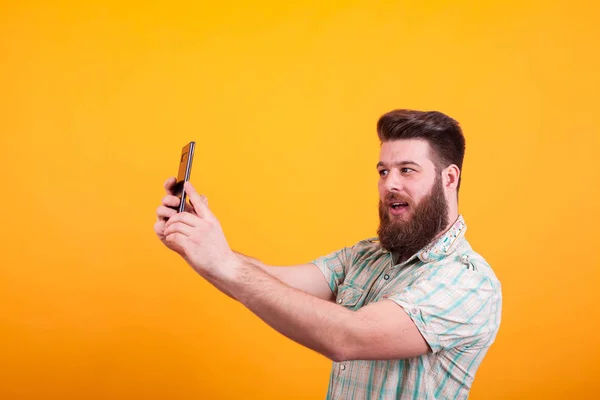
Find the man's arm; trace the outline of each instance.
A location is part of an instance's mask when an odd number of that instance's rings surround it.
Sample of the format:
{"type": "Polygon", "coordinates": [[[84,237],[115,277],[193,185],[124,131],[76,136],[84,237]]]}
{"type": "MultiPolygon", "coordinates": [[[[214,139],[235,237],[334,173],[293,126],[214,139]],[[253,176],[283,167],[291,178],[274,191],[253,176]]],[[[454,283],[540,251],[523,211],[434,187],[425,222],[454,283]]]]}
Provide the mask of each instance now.
{"type": "Polygon", "coordinates": [[[287,285],[324,300],[332,301],[334,296],[323,274],[316,265],[310,263],[291,266],[273,266],[267,265],[256,259],[238,252],[234,253],[244,261],[255,266],[259,267],[268,273],[287,285]]]}
{"type": "Polygon", "coordinates": [[[399,359],[413,357],[427,352],[429,347],[404,309],[388,300],[371,304],[356,312],[351,311],[340,305],[319,298],[287,285],[258,266],[243,260],[230,249],[218,220],[210,210],[206,202],[196,191],[189,181],[184,185],[197,214],[179,213],[170,217],[163,227],[155,225],[155,229],[169,248],[181,255],[192,268],[218,288],[231,295],[279,332],[297,342],[337,361],[355,359],[399,359]]]}
{"type": "Polygon", "coordinates": [[[429,351],[428,345],[410,318],[402,308],[391,301],[384,301],[371,304],[355,312],[337,304],[310,295],[298,289],[288,286],[259,267],[250,263],[243,262],[235,267],[235,273],[228,278],[208,278],[215,286],[224,288],[255,314],[276,330],[291,339],[335,361],[362,359],[401,359],[421,355],[429,351]]]}
{"type": "MultiPolygon", "coordinates": [[[[267,265],[259,260],[238,252],[234,252],[240,261],[261,269],[282,283],[311,295],[327,301],[332,301],[334,296],[326,281],[324,276],[317,266],[311,263],[291,266],[273,266],[267,265]]],[[[234,300],[239,300],[232,294],[229,289],[220,282],[208,279],[216,288],[234,300]]]]}

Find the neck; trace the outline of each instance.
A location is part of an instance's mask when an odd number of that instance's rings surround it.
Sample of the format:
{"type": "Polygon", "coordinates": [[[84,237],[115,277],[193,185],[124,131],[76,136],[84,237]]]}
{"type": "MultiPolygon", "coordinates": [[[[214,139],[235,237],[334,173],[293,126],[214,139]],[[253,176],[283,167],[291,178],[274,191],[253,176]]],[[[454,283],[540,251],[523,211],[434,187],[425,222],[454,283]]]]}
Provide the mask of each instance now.
{"type": "Polygon", "coordinates": [[[448,224],[432,241],[432,242],[437,240],[441,238],[444,234],[446,234],[451,227],[455,224],[458,218],[459,214],[455,213],[456,214],[449,214],[448,220],[448,224]]]}

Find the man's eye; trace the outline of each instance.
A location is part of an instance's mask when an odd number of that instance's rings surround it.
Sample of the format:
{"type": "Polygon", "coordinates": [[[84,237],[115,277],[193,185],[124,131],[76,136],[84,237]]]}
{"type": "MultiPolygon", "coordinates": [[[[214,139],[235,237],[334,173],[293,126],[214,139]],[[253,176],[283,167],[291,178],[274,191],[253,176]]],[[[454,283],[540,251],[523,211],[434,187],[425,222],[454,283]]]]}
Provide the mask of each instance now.
{"type": "Polygon", "coordinates": [[[380,170],[378,171],[380,176],[386,176],[388,173],[388,171],[386,170],[380,170]]]}
{"type": "Polygon", "coordinates": [[[406,168],[403,168],[401,169],[401,173],[404,173],[402,174],[407,173],[415,171],[413,170],[415,169],[404,167],[406,168]]]}

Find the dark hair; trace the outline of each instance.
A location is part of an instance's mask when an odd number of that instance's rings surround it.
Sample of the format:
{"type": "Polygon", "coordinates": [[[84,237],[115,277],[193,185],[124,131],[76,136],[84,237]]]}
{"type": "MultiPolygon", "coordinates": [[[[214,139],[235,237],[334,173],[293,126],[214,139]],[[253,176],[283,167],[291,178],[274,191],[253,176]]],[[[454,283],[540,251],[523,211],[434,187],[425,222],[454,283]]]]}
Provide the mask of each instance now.
{"type": "Polygon", "coordinates": [[[439,172],[453,163],[461,170],[457,187],[458,192],[462,176],[462,167],[465,151],[465,139],[458,122],[443,113],[435,111],[421,111],[402,109],[395,109],[381,116],[377,123],[377,132],[381,142],[404,139],[422,139],[428,142],[432,151],[432,161],[439,172]]]}

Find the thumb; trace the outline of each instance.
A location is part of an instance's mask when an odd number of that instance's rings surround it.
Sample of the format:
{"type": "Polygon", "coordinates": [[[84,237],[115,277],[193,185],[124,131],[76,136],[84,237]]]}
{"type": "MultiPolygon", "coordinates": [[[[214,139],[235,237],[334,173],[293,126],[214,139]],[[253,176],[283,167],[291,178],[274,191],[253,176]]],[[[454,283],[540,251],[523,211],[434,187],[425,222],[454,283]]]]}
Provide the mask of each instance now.
{"type": "Polygon", "coordinates": [[[208,201],[206,197],[198,193],[189,181],[184,184],[185,189],[188,194],[190,201],[196,212],[201,218],[215,218],[214,216],[208,207],[208,201]]]}

